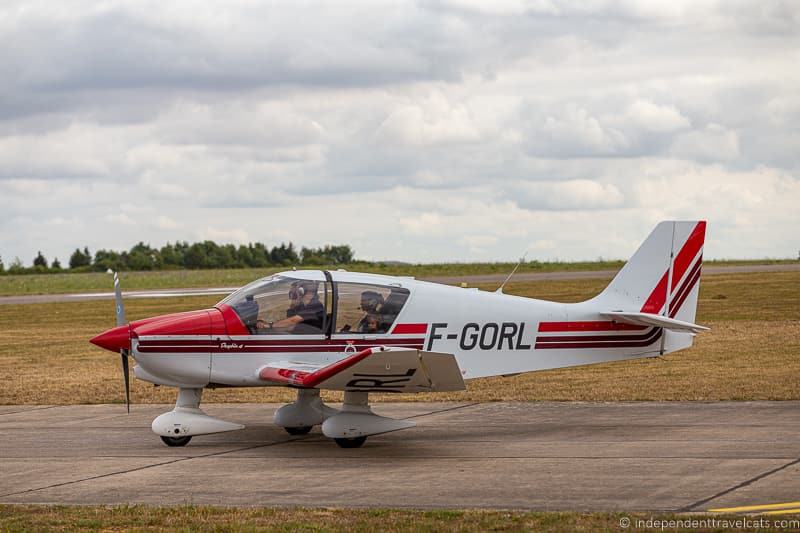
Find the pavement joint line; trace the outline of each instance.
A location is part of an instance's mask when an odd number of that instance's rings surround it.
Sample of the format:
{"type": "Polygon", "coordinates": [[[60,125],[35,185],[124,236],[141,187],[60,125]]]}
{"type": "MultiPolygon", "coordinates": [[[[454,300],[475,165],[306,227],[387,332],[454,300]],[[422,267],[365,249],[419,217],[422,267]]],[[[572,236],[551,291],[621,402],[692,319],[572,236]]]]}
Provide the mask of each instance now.
{"type": "MultiPolygon", "coordinates": [[[[501,456],[497,455],[489,456],[441,455],[418,454],[420,455],[391,455],[350,457],[344,456],[335,458],[337,462],[352,460],[360,461],[389,459],[394,460],[417,460],[422,459],[445,460],[474,460],[478,461],[524,459],[551,460],[646,460],[650,459],[681,460],[699,460],[703,461],[717,459],[732,461],[775,460],[785,460],[785,457],[757,457],[753,458],[719,457],[702,457],[692,456],[688,457],[672,456],[629,456],[617,457],[595,456],[561,456],[539,455],[501,456]]],[[[153,456],[143,455],[98,455],[91,458],[118,459],[153,458],[153,456]]],[[[305,455],[283,455],[275,459],[310,460],[318,458],[305,455]]],[[[227,459],[228,460],[246,460],[260,458],[260,456],[241,456],[227,459]]],[[[197,456],[181,456],[184,459],[204,458],[208,455],[199,455],[197,456]]],[[[30,459],[30,457],[1,457],[5,459],[30,459]]],[[[236,449],[226,453],[245,451],[248,449],[236,449]]],[[[50,459],[69,459],[72,457],[53,457],[50,459]]],[[[318,440],[314,443],[323,443],[323,440],[318,440]]]]}
{"type": "Polygon", "coordinates": [[[37,411],[55,408],[60,407],[64,407],[64,405],[51,405],[47,406],[41,406],[33,407],[29,409],[23,409],[16,411],[6,412],[0,413],[0,416],[3,416],[28,412],[37,411]]]}
{"type": "Polygon", "coordinates": [[[256,445],[200,455],[194,456],[182,456],[172,460],[114,472],[49,485],[5,494],[0,494],[0,498],[4,498],[54,488],[90,481],[143,470],[195,459],[219,456],[231,453],[265,447],[280,445],[299,440],[303,440],[304,436],[299,438],[292,438],[285,440],[256,445]]]}
{"type": "Polygon", "coordinates": [[[470,403],[456,406],[421,414],[413,415],[403,418],[404,420],[437,414],[461,409],[475,406],[480,404],[482,402],[474,402],[470,403]]]}
{"type": "Polygon", "coordinates": [[[796,464],[800,464],[800,458],[799,458],[785,464],[757,475],[738,484],[715,494],[710,497],[700,500],[675,510],[678,512],[690,512],[694,510],[698,507],[737,490],[743,488],[796,464]]]}

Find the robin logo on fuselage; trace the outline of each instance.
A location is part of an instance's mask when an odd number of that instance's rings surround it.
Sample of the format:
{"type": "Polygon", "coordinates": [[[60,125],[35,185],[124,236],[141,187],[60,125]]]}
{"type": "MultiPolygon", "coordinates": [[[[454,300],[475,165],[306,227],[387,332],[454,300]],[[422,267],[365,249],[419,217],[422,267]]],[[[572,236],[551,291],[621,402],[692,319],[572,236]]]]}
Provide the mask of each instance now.
{"type": "Polygon", "coordinates": [[[523,342],[525,323],[506,322],[500,323],[489,322],[484,324],[472,323],[465,324],[458,333],[448,333],[448,323],[432,323],[426,350],[431,351],[436,340],[457,340],[460,349],[466,351],[475,349],[488,350],[531,350],[531,344],[523,342]]]}
{"type": "Polygon", "coordinates": [[[416,372],[417,368],[410,368],[405,373],[397,374],[376,374],[354,373],[353,378],[346,385],[346,390],[352,390],[376,392],[401,392],[401,388],[405,387],[409,383],[416,372]]]}

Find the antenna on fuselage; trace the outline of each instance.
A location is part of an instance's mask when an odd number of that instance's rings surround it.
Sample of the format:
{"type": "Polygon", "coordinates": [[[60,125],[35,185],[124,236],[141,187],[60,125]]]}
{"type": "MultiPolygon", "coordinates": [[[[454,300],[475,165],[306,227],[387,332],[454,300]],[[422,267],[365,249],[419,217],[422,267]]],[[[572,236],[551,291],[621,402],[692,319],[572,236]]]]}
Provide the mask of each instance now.
{"type": "Polygon", "coordinates": [[[508,276],[498,288],[495,293],[503,294],[503,288],[512,277],[515,273],[519,267],[525,260],[527,255],[527,251],[526,251],[515,266],[511,272],[508,276]]]}

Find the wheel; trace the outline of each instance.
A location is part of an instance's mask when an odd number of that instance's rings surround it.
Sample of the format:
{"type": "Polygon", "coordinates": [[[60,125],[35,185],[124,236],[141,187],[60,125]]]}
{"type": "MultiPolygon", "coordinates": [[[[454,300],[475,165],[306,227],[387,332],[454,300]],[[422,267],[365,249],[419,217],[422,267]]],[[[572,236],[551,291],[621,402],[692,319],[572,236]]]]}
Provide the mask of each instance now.
{"type": "Polygon", "coordinates": [[[350,438],[334,438],[335,442],[342,448],[357,448],[363,445],[367,438],[365,435],[360,437],[350,438]]]}
{"type": "Polygon", "coordinates": [[[168,446],[173,447],[179,447],[184,446],[189,443],[193,436],[174,437],[160,436],[161,440],[168,446]]]}
{"type": "Polygon", "coordinates": [[[299,427],[285,427],[286,432],[292,435],[304,435],[308,434],[311,430],[313,426],[303,426],[299,427]]]}

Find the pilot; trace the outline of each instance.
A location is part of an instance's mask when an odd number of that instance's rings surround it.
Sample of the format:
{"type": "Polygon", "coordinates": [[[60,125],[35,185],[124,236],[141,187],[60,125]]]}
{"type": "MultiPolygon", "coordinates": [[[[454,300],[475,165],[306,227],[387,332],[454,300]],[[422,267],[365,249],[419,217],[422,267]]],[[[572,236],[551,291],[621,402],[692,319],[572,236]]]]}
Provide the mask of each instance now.
{"type": "Polygon", "coordinates": [[[324,313],[324,306],[318,296],[319,283],[315,281],[300,281],[292,284],[288,294],[290,302],[289,307],[286,312],[286,318],[270,323],[260,319],[257,323],[257,328],[264,333],[269,333],[269,330],[276,330],[289,331],[296,334],[306,333],[310,334],[322,332],[324,313]]]}
{"type": "Polygon", "coordinates": [[[382,295],[377,292],[368,290],[361,293],[360,309],[365,312],[364,316],[361,318],[356,326],[356,331],[364,333],[367,332],[377,332],[377,325],[374,330],[370,331],[369,330],[368,322],[371,315],[377,319],[379,311],[379,308],[384,302],[382,295]]]}

